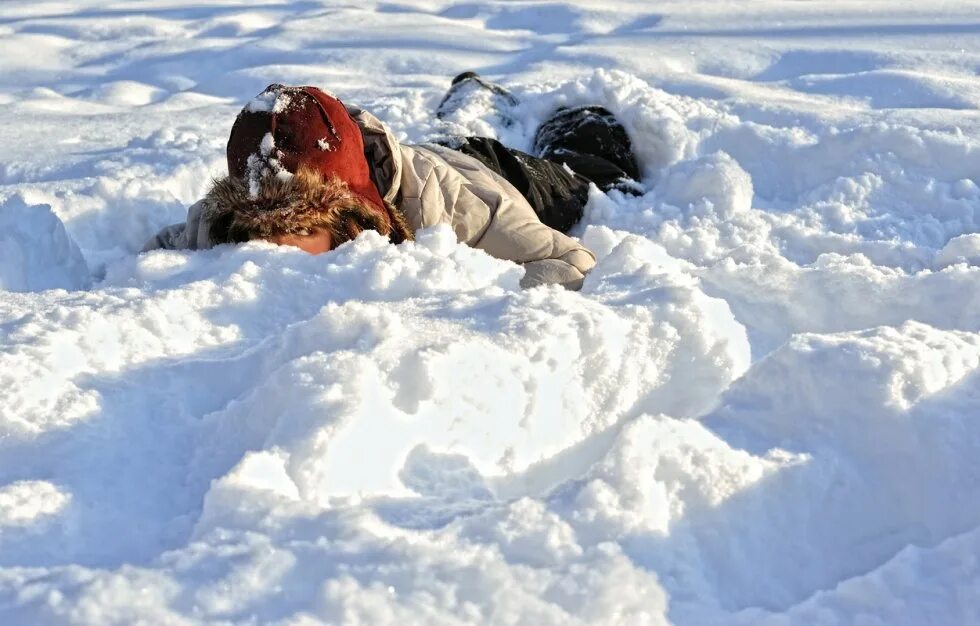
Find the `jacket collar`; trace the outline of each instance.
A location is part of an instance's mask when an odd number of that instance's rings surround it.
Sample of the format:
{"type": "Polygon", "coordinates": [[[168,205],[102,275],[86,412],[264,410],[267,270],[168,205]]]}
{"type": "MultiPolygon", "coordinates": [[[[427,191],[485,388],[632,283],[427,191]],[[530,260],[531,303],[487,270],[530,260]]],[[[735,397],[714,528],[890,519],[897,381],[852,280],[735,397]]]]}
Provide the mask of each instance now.
{"type": "Polygon", "coordinates": [[[399,193],[402,170],[400,144],[386,124],[370,113],[355,105],[346,104],[346,108],[361,130],[364,143],[365,154],[372,171],[372,177],[386,203],[397,205],[396,199],[399,193]]]}

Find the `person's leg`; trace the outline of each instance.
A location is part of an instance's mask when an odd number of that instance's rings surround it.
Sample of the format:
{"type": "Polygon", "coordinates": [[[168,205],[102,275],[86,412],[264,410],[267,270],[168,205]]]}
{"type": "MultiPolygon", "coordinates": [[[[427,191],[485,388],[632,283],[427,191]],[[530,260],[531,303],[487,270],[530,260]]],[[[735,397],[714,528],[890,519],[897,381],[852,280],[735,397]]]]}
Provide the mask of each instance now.
{"type": "Polygon", "coordinates": [[[600,106],[592,105],[560,109],[539,127],[534,139],[534,150],[541,158],[564,164],[593,182],[604,191],[615,188],[631,191],[631,182],[639,179],[639,170],[629,137],[624,127],[609,110],[600,106]]]}
{"type": "MultiPolygon", "coordinates": [[[[516,187],[529,202],[543,223],[564,233],[581,219],[588,196],[588,181],[554,162],[540,159],[519,151],[508,148],[494,138],[472,137],[454,137],[436,142],[475,158],[516,187]]],[[[464,72],[454,78],[450,87],[437,108],[436,113],[440,120],[450,118],[462,109],[472,107],[488,107],[506,126],[511,120],[511,108],[517,104],[516,98],[504,88],[481,77],[474,72],[464,72]]]]}
{"type": "Polygon", "coordinates": [[[465,72],[456,76],[453,80],[450,87],[436,108],[436,115],[441,120],[451,119],[459,110],[467,109],[478,112],[492,111],[504,126],[510,126],[514,122],[510,111],[517,103],[517,99],[507,90],[501,86],[484,79],[474,72],[465,72]]]}
{"type": "Polygon", "coordinates": [[[484,137],[456,137],[439,143],[475,158],[510,182],[528,201],[543,223],[565,233],[582,218],[588,199],[589,180],[555,162],[539,158],[505,146],[495,139],[484,137]]]}
{"type": "MultiPolygon", "coordinates": [[[[497,140],[484,137],[454,137],[439,143],[474,157],[505,178],[523,194],[544,223],[565,233],[580,220],[588,200],[589,183],[593,182],[604,191],[615,189],[634,194],[639,174],[629,137],[624,128],[611,112],[600,105],[560,109],[537,130],[534,144],[538,157],[504,146],[497,140]]],[[[473,102],[486,100],[502,120],[510,120],[510,110],[518,101],[506,89],[482,78],[474,72],[466,72],[456,76],[436,111],[440,120],[473,102]]]]}

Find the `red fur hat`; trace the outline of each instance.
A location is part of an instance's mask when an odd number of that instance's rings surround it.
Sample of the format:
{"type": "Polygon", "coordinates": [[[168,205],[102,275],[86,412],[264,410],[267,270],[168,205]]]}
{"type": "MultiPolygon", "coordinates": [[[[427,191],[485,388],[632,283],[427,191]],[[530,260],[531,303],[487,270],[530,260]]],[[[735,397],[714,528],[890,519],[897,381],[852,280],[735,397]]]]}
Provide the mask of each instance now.
{"type": "Polygon", "coordinates": [[[227,145],[228,178],[217,182],[208,197],[213,239],[217,241],[236,240],[286,233],[303,233],[318,227],[331,227],[337,240],[354,235],[365,227],[372,228],[392,237],[395,242],[412,238],[398,209],[384,202],[372,179],[360,129],[341,101],[313,86],[292,87],[273,83],[245,106],[235,120],[227,145]]]}
{"type": "Polygon", "coordinates": [[[273,83],[243,108],[233,125],[227,146],[228,175],[248,181],[251,191],[267,168],[274,175],[284,170],[294,174],[303,166],[329,176],[336,176],[346,183],[351,190],[384,212],[384,203],[371,178],[360,130],[341,101],[314,87],[289,87],[273,83]]]}

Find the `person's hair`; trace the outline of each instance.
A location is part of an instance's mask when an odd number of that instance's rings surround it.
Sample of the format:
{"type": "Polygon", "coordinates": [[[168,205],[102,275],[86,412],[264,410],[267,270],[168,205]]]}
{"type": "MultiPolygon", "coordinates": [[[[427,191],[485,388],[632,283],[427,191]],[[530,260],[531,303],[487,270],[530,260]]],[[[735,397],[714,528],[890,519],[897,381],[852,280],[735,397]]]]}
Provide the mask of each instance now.
{"type": "Polygon", "coordinates": [[[398,210],[389,205],[385,207],[393,225],[389,224],[378,208],[362,197],[352,192],[345,182],[336,177],[326,177],[313,169],[301,169],[294,175],[287,177],[268,176],[261,181],[256,193],[251,193],[245,182],[236,178],[226,177],[215,180],[205,199],[205,217],[209,223],[209,236],[213,244],[236,243],[285,235],[308,235],[318,230],[329,231],[334,247],[352,239],[365,230],[375,230],[397,243],[413,238],[411,230],[398,210]]]}

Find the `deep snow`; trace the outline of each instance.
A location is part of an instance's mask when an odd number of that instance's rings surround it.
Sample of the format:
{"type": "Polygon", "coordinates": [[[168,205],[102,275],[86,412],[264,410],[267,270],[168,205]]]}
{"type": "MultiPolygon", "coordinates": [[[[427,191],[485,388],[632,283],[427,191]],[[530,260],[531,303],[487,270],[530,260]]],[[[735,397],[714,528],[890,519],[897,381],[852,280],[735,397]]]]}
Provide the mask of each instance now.
{"type": "Polygon", "coordinates": [[[980,3],[879,0],[714,2],[362,2],[75,2],[4,2],[0,8],[0,441],[0,624],[971,624],[980,622],[980,313],[980,3]],[[632,134],[644,170],[643,196],[594,195],[578,234],[601,258],[581,293],[518,288],[521,268],[455,244],[451,231],[435,228],[396,248],[369,233],[323,257],[258,243],[199,252],[136,253],[158,227],[179,220],[223,167],[224,141],[236,111],[269,82],[318,84],[373,111],[409,142],[455,133],[489,134],[527,150],[537,124],[561,104],[601,103],[615,111],[632,134]],[[508,84],[521,101],[509,126],[477,101],[443,124],[432,113],[453,75],[469,68],[508,84]]]}

